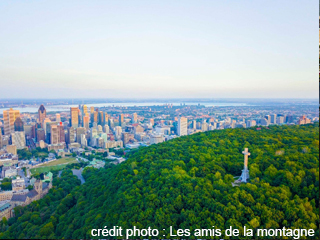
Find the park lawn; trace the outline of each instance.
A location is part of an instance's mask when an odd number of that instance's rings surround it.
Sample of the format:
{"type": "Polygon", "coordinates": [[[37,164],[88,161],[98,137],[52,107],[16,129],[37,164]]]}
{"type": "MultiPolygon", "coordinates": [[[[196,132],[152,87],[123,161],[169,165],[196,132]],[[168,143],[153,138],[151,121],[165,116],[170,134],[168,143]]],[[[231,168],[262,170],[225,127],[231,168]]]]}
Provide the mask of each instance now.
{"type": "Polygon", "coordinates": [[[74,158],[62,158],[42,165],[36,168],[30,169],[30,170],[32,174],[39,173],[39,174],[45,172],[56,170],[60,170],[64,168],[69,164],[73,163],[77,163],[77,160],[74,158]]]}

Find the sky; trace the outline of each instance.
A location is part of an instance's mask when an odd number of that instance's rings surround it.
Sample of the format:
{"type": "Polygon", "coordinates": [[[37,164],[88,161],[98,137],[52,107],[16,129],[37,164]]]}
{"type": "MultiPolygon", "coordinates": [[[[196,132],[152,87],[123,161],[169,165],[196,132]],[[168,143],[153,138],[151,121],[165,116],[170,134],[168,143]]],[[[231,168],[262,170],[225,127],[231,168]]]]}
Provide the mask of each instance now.
{"type": "Polygon", "coordinates": [[[318,1],[274,0],[249,1],[241,0],[215,0],[153,1],[127,0],[99,1],[95,0],[59,1],[13,1],[1,0],[0,5],[0,98],[319,98],[318,67],[318,1]]]}

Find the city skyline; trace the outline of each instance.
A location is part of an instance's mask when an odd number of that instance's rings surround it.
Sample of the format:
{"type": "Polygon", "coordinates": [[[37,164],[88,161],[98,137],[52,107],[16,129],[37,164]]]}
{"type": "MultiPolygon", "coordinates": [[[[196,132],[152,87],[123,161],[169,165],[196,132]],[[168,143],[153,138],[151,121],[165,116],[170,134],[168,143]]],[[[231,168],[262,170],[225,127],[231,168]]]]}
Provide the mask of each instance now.
{"type": "Polygon", "coordinates": [[[309,5],[298,1],[282,2],[273,1],[248,3],[242,0],[232,4],[215,1],[186,1],[182,3],[163,1],[156,3],[141,1],[133,3],[103,2],[95,1],[85,2],[79,1],[76,6],[70,2],[18,2],[2,1],[0,26],[2,37],[0,41],[3,47],[0,62],[1,98],[34,98],[36,93],[37,98],[121,98],[179,98],[183,97],[200,98],[318,98],[318,83],[315,79],[316,75],[316,37],[314,16],[317,11],[318,2],[312,0],[309,5]]]}

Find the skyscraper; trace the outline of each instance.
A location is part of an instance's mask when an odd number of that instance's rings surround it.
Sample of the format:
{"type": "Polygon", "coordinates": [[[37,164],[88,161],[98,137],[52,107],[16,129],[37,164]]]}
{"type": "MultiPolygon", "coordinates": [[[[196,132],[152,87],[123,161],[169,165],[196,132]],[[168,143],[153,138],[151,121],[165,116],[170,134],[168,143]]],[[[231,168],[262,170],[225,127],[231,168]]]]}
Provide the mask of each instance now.
{"type": "Polygon", "coordinates": [[[188,122],[187,118],[183,117],[179,117],[178,121],[177,132],[178,136],[182,136],[187,135],[187,122],[188,122]]]}
{"type": "Polygon", "coordinates": [[[44,122],[41,122],[41,125],[45,132],[46,135],[47,130],[46,132],[47,124],[48,123],[52,121],[48,118],[46,118],[42,121],[44,122]]]}
{"type": "Polygon", "coordinates": [[[65,132],[64,128],[62,124],[58,125],[59,138],[59,142],[62,143],[66,142],[65,141],[65,132]]]}
{"type": "Polygon", "coordinates": [[[68,141],[69,145],[70,143],[74,143],[75,141],[75,128],[71,127],[68,129],[68,141]]]}
{"type": "Polygon", "coordinates": [[[19,110],[13,110],[11,107],[9,110],[5,110],[3,111],[4,127],[4,135],[9,135],[14,132],[14,123],[16,119],[16,118],[20,117],[20,113],[19,110]]]}
{"type": "Polygon", "coordinates": [[[89,119],[90,121],[89,114],[85,114],[87,115],[83,117],[83,127],[87,129],[88,131],[89,127],[89,121],[90,123],[89,119]]]}
{"type": "Polygon", "coordinates": [[[21,132],[24,131],[24,125],[20,117],[17,117],[14,123],[14,130],[17,131],[21,132]]]}
{"type": "Polygon", "coordinates": [[[277,122],[277,114],[272,114],[271,117],[271,122],[272,124],[276,124],[277,122]]]}
{"type": "Polygon", "coordinates": [[[133,113],[132,118],[132,123],[137,123],[137,113],[133,113]]]}
{"type": "Polygon", "coordinates": [[[42,128],[38,128],[37,131],[37,142],[38,142],[42,141],[40,140],[45,141],[45,130],[42,128]]]}
{"type": "Polygon", "coordinates": [[[92,114],[94,111],[94,107],[92,105],[90,108],[90,113],[92,114]]]}
{"type": "Polygon", "coordinates": [[[46,110],[43,104],[41,104],[38,110],[38,115],[39,121],[41,125],[42,129],[43,127],[43,121],[45,120],[46,116],[46,110]]]}
{"type": "Polygon", "coordinates": [[[1,150],[3,146],[2,137],[2,132],[0,128],[0,150],[1,150]]]}
{"type": "Polygon", "coordinates": [[[124,117],[123,114],[120,114],[119,117],[119,126],[123,126],[122,125],[124,121],[124,117]]]}
{"type": "Polygon", "coordinates": [[[56,122],[61,122],[61,117],[59,113],[56,113],[56,122]]]}
{"type": "Polygon", "coordinates": [[[71,107],[70,110],[71,123],[71,127],[77,128],[79,125],[79,119],[78,114],[79,116],[79,111],[78,107],[71,107]]]}
{"type": "Polygon", "coordinates": [[[85,105],[82,106],[82,111],[84,117],[88,112],[88,107],[85,105]]]}
{"type": "Polygon", "coordinates": [[[11,133],[12,146],[13,145],[14,145],[18,148],[16,149],[22,149],[26,147],[26,143],[25,134],[24,132],[15,132],[11,133]]]}
{"type": "Polygon", "coordinates": [[[80,127],[76,129],[76,141],[81,144],[81,135],[85,135],[86,129],[84,127],[80,127]]]}
{"type": "Polygon", "coordinates": [[[105,115],[103,111],[99,111],[99,124],[102,126],[106,125],[105,124],[105,115]]]}
{"type": "Polygon", "coordinates": [[[59,142],[59,130],[57,125],[51,125],[51,135],[50,144],[58,144],[59,142]]]}
{"type": "Polygon", "coordinates": [[[91,122],[94,123],[98,124],[98,111],[97,110],[95,111],[91,114],[91,122]]]}
{"type": "Polygon", "coordinates": [[[197,121],[195,120],[193,120],[193,126],[192,124],[193,129],[197,129],[196,128],[197,121]]]}

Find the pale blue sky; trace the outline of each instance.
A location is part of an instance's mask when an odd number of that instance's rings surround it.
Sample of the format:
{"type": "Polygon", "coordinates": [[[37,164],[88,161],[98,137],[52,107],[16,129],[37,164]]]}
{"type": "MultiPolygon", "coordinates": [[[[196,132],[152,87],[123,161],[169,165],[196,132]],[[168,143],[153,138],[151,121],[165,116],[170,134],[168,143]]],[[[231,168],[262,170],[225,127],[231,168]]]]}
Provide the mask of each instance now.
{"type": "Polygon", "coordinates": [[[123,1],[119,0],[109,1],[9,1],[1,0],[0,5],[0,98],[49,98],[70,97],[101,98],[200,97],[219,98],[223,97],[302,98],[319,98],[318,67],[318,1],[273,0],[245,1],[236,0],[152,1],[123,1]]]}

